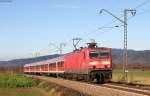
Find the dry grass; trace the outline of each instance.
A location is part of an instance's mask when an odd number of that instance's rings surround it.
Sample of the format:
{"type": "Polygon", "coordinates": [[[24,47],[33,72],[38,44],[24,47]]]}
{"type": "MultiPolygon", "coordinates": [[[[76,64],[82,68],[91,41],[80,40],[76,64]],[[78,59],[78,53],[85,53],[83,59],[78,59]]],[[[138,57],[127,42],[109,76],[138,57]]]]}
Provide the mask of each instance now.
{"type": "MultiPolygon", "coordinates": [[[[38,87],[44,89],[46,94],[46,96],[81,96],[81,94],[81,93],[71,89],[58,85],[53,83],[45,82],[44,81],[40,83],[38,87]]],[[[83,94],[82,95],[83,96],[87,96],[89,95],[83,94]]]]}
{"type": "Polygon", "coordinates": [[[44,91],[41,90],[37,88],[0,88],[0,96],[47,96],[44,91]]]}
{"type": "MultiPolygon", "coordinates": [[[[150,71],[144,71],[136,70],[132,70],[128,72],[128,82],[130,83],[141,84],[150,85],[150,71]]],[[[119,70],[114,70],[113,73],[113,79],[111,80],[116,81],[122,81],[122,76],[123,78],[122,72],[119,70]]]]}

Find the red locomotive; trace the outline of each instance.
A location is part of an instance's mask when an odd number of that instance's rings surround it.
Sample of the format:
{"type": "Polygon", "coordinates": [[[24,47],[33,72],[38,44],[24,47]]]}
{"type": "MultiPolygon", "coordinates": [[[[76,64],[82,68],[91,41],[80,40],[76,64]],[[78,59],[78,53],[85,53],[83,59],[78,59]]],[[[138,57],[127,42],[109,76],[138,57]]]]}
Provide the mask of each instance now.
{"type": "Polygon", "coordinates": [[[90,81],[97,80],[97,82],[104,82],[109,81],[112,77],[112,63],[111,48],[99,47],[97,47],[96,43],[88,43],[88,47],[84,48],[81,48],[81,49],[65,55],[52,59],[48,60],[24,65],[24,73],[31,74],[46,74],[52,76],[62,76],[63,78],[74,79],[90,81]]]}

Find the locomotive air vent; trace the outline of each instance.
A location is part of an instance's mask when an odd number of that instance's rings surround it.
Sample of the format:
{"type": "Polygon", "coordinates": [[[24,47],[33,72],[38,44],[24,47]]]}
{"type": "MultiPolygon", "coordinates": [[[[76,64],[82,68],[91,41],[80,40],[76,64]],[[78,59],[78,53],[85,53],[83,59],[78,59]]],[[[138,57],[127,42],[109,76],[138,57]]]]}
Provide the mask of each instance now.
{"type": "Polygon", "coordinates": [[[91,39],[89,44],[88,42],[87,44],[89,49],[90,48],[96,48],[97,46],[97,42],[96,44],[94,39],[91,39]]]}

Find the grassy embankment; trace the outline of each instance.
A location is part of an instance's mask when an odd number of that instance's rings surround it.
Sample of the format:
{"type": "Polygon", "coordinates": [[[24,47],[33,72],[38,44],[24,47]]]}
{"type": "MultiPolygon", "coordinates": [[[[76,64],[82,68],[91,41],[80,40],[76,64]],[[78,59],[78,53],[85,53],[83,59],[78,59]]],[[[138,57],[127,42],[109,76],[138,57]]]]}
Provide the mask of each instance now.
{"type": "MultiPolygon", "coordinates": [[[[71,89],[66,88],[59,86],[55,84],[45,82],[37,80],[34,80],[31,78],[20,75],[1,74],[0,75],[0,96],[80,96],[81,94],[81,93],[78,92],[71,89]]],[[[83,95],[83,93],[82,96],[86,96],[87,95],[83,95]]]]}
{"type": "MultiPolygon", "coordinates": [[[[150,85],[150,70],[148,71],[134,70],[129,70],[128,75],[128,82],[130,83],[139,84],[150,85]]],[[[123,77],[122,73],[124,73],[120,70],[113,70],[113,79],[111,80],[116,81],[122,81],[122,77],[123,77]]]]}

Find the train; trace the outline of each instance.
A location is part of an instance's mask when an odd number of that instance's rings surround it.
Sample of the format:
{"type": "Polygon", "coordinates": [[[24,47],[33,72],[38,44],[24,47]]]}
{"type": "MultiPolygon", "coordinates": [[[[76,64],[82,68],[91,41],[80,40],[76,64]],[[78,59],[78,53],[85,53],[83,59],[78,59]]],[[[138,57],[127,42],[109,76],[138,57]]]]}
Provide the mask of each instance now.
{"type": "Polygon", "coordinates": [[[59,57],[43,61],[27,64],[24,65],[24,73],[27,74],[43,75],[42,74],[49,76],[61,77],[67,79],[74,79],[78,80],[91,81],[102,82],[102,83],[110,81],[112,77],[112,55],[111,48],[103,47],[99,47],[98,48],[97,43],[87,43],[88,46],[87,47],[83,47],[70,53],[60,56],[59,57]]]}

